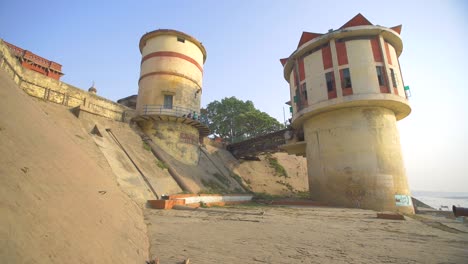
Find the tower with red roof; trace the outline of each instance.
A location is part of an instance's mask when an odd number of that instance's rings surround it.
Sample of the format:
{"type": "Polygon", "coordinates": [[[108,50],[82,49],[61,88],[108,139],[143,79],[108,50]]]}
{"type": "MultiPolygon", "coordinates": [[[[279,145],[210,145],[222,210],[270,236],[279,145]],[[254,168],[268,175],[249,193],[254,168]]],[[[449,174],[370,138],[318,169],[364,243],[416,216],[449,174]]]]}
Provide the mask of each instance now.
{"type": "Polygon", "coordinates": [[[332,205],[409,213],[414,213],[400,146],[399,134],[396,122],[408,116],[412,112],[406,96],[399,60],[403,47],[400,35],[402,25],[389,28],[373,24],[362,15],[358,14],[338,29],[323,33],[303,32],[296,50],[288,57],[280,60],[284,68],[284,77],[289,84],[290,89],[292,118],[291,123],[296,135],[283,148],[291,154],[302,155],[307,157],[309,184],[312,198],[332,205]]]}

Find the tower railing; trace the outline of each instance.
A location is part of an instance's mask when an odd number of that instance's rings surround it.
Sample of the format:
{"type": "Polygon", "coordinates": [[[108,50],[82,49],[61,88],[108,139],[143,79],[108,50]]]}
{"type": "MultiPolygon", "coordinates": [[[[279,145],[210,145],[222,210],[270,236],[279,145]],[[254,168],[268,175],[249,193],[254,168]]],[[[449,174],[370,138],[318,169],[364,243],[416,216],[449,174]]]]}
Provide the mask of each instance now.
{"type": "Polygon", "coordinates": [[[158,115],[171,116],[191,119],[195,120],[207,126],[208,126],[208,121],[206,116],[200,114],[200,112],[190,108],[176,106],[158,105],[144,105],[142,111],[144,115],[158,115]]]}

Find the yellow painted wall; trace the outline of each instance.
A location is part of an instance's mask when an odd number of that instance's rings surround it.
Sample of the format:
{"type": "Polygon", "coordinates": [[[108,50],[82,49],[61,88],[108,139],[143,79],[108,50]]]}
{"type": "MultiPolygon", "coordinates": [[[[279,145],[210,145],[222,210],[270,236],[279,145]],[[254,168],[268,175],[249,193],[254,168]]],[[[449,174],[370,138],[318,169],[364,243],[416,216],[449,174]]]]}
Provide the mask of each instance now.
{"type": "Polygon", "coordinates": [[[142,58],[148,54],[159,51],[172,51],[184,54],[191,57],[197,61],[202,67],[204,63],[203,60],[203,54],[198,46],[186,39],[184,43],[177,41],[177,37],[173,35],[159,35],[159,36],[148,39],[145,46],[143,47],[142,54],[142,58]]]}
{"type": "MultiPolygon", "coordinates": [[[[145,105],[155,105],[162,106],[164,103],[164,95],[173,95],[173,107],[181,107],[190,109],[199,113],[202,90],[201,92],[203,74],[198,67],[189,61],[178,57],[162,56],[148,58],[142,63],[140,76],[153,72],[166,72],[174,74],[161,74],[148,76],[140,80],[137,104],[137,113],[144,114],[143,110],[145,105]]],[[[145,45],[142,49],[142,57],[155,52],[167,51],[180,53],[197,61],[200,66],[203,67],[203,54],[199,47],[187,39],[184,43],[177,41],[177,37],[173,35],[157,35],[147,40],[145,45]]]]}
{"type": "Polygon", "coordinates": [[[163,76],[150,76],[145,78],[140,81],[140,87],[152,87],[154,88],[140,89],[139,91],[137,107],[137,112],[142,113],[144,105],[164,105],[164,94],[173,94],[173,105],[191,109],[194,111],[199,112],[201,100],[201,92],[196,94],[197,90],[193,88],[193,82],[181,77],[169,75],[163,76]],[[157,88],[159,87],[165,87],[163,88],[157,88]]]}
{"type": "Polygon", "coordinates": [[[184,75],[192,79],[201,87],[202,85],[202,79],[203,75],[199,68],[192,63],[188,61],[179,58],[173,57],[153,57],[144,61],[141,67],[141,72],[140,77],[148,73],[159,71],[167,71],[184,75]]]}
{"type": "Polygon", "coordinates": [[[386,108],[374,107],[353,107],[323,113],[308,120],[304,123],[305,140],[307,144],[306,150],[310,190],[313,199],[334,205],[379,210],[399,211],[405,213],[414,213],[413,206],[396,206],[395,195],[410,195],[401,153],[400,141],[394,113],[386,108]]]}
{"type": "Polygon", "coordinates": [[[344,66],[350,68],[351,80],[352,84],[353,94],[366,93],[380,93],[380,89],[378,84],[378,80],[376,70],[376,66],[373,55],[370,41],[366,39],[367,40],[354,40],[345,42],[347,51],[348,61],[348,66],[344,66]]]}

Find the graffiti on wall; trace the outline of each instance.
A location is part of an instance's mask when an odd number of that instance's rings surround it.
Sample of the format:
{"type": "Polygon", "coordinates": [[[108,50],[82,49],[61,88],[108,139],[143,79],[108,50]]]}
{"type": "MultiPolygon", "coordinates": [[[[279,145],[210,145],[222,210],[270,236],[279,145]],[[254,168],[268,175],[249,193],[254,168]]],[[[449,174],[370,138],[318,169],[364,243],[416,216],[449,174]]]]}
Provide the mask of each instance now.
{"type": "Polygon", "coordinates": [[[198,137],[196,135],[185,133],[181,132],[183,133],[180,133],[180,138],[179,136],[180,142],[182,142],[188,144],[197,145],[198,143],[198,137]]]}

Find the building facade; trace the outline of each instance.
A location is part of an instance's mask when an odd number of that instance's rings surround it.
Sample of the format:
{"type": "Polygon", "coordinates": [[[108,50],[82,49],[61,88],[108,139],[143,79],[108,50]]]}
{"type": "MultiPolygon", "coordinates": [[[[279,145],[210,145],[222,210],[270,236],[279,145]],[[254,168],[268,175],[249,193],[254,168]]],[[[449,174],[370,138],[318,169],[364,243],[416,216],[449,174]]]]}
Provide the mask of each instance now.
{"type": "Polygon", "coordinates": [[[63,66],[53,61],[50,61],[36,54],[7,42],[2,41],[7,45],[11,52],[19,61],[23,67],[39,73],[54,79],[59,80],[64,75],[61,71],[63,66]]]}
{"type": "Polygon", "coordinates": [[[284,67],[284,77],[290,86],[292,118],[291,123],[296,132],[296,136],[290,139],[284,147],[290,154],[304,155],[307,159],[310,190],[312,198],[332,205],[409,213],[414,213],[411,201],[401,150],[398,130],[396,122],[408,116],[411,111],[405,93],[403,79],[398,58],[402,52],[403,45],[400,37],[401,25],[390,28],[374,25],[359,13],[340,28],[324,34],[303,32],[297,48],[289,57],[280,60],[284,67]]]}
{"type": "Polygon", "coordinates": [[[142,35],[139,46],[142,55],[139,88],[136,105],[140,126],[144,128],[146,133],[153,136],[153,141],[170,154],[179,160],[189,164],[195,164],[198,160],[199,151],[198,146],[201,137],[207,136],[209,132],[207,126],[203,124],[200,114],[200,108],[202,89],[203,65],[206,59],[206,50],[200,42],[191,36],[179,31],[166,29],[160,29],[142,35]]]}

